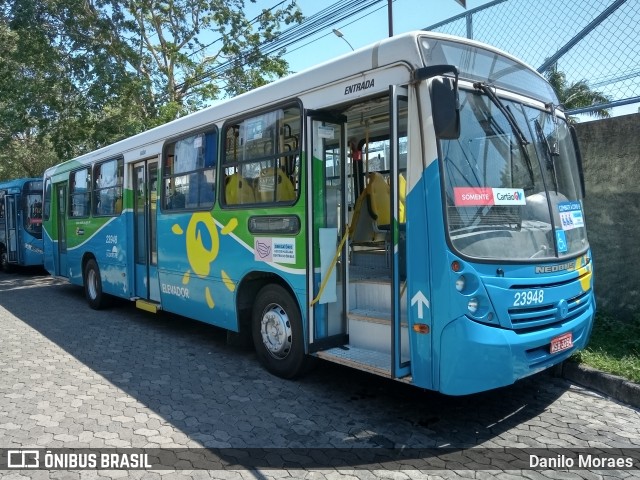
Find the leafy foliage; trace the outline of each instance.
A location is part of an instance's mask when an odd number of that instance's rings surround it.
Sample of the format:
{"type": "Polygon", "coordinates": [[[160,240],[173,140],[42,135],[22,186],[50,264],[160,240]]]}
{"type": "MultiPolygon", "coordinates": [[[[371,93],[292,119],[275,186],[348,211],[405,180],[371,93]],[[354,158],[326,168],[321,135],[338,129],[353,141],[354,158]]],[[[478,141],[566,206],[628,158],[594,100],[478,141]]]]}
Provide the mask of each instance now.
{"type": "MultiPolygon", "coordinates": [[[[551,69],[545,72],[545,76],[554,89],[561,103],[567,111],[569,110],[605,104],[611,101],[609,97],[590,88],[585,80],[569,83],[564,73],[555,69],[551,69]]],[[[588,111],[589,115],[599,118],[608,118],[610,115],[608,109],[599,108],[588,111]]],[[[570,117],[570,120],[576,122],[576,117],[570,117]]]]}
{"type": "Polygon", "coordinates": [[[633,319],[626,321],[618,319],[610,315],[599,313],[596,318],[590,342],[586,349],[575,356],[577,360],[598,369],[624,377],[640,384],[640,315],[636,315],[633,319]]]}
{"type": "Polygon", "coordinates": [[[264,9],[251,21],[245,14],[245,0],[58,0],[16,0],[12,2],[0,2],[0,178],[40,174],[47,166],[114,142],[201,108],[213,100],[226,95],[235,95],[264,84],[288,73],[288,65],[279,55],[269,56],[262,53],[261,47],[277,35],[282,25],[301,21],[302,15],[294,1],[282,2],[272,9],[264,9]]]}

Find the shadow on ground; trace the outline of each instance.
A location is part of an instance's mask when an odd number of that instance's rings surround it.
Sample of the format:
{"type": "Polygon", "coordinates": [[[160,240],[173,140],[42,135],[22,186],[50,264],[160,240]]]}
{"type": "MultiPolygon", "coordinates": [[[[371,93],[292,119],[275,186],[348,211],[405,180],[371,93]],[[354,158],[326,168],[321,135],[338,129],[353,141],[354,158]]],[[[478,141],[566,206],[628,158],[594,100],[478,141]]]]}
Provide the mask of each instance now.
{"type": "Polygon", "coordinates": [[[509,430],[542,414],[568,388],[566,383],[546,375],[532,377],[508,388],[464,397],[448,397],[382,378],[323,362],[301,379],[288,381],[272,376],[260,367],[253,352],[227,345],[224,331],[208,325],[165,313],[154,315],[137,310],[131,303],[119,301],[111,309],[95,312],[87,306],[81,289],[47,276],[20,273],[0,277],[0,306],[137,401],[143,404],[190,438],[206,447],[299,447],[303,448],[346,447],[424,448],[439,447],[465,448],[493,442],[509,430]]]}

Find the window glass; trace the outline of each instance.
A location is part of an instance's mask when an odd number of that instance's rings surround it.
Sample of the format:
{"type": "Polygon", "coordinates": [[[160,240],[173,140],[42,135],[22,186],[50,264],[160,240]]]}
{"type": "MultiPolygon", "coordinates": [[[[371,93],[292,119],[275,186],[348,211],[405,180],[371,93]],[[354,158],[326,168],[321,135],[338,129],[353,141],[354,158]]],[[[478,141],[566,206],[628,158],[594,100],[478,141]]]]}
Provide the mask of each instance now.
{"type": "Polygon", "coordinates": [[[276,110],[246,119],[241,122],[227,126],[224,132],[225,143],[224,162],[224,204],[229,205],[236,205],[270,203],[293,203],[298,199],[300,183],[300,149],[301,115],[298,105],[276,110]]]}
{"type": "Polygon", "coordinates": [[[37,238],[42,238],[42,215],[43,211],[42,198],[42,191],[43,183],[40,181],[32,181],[26,183],[23,190],[23,218],[25,231],[37,238]]]}
{"type": "Polygon", "coordinates": [[[89,167],[70,173],[70,202],[71,206],[70,215],[72,217],[84,217],[89,216],[91,203],[90,198],[91,181],[90,168],[89,167]]]}
{"type": "Polygon", "coordinates": [[[201,209],[207,209],[213,207],[215,195],[215,164],[217,149],[217,133],[215,130],[190,136],[172,143],[168,145],[165,151],[163,178],[163,206],[164,210],[201,209]]]}
{"type": "Polygon", "coordinates": [[[48,177],[45,182],[44,203],[44,210],[43,214],[44,216],[44,220],[49,220],[50,216],[51,200],[51,181],[48,177]]]}
{"type": "Polygon", "coordinates": [[[123,174],[123,159],[114,159],[96,165],[94,171],[94,214],[107,216],[118,215],[122,212],[122,196],[123,174]]]}
{"type": "Polygon", "coordinates": [[[461,90],[461,133],[459,138],[441,141],[441,147],[448,230],[453,247],[460,253],[469,257],[518,261],[526,260],[539,261],[583,253],[588,247],[575,150],[567,123],[549,113],[507,100],[500,100],[513,118],[513,125],[491,99],[480,93],[461,90]],[[524,141],[518,141],[517,131],[522,134],[524,141]]]}

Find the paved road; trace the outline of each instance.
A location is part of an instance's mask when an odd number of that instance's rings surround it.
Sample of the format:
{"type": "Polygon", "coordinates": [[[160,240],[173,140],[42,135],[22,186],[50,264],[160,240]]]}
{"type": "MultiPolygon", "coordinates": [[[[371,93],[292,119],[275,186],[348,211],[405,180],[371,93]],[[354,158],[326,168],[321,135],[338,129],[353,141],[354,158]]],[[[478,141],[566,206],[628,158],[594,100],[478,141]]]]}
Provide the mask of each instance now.
{"type": "MultiPolygon", "coordinates": [[[[88,309],[80,288],[34,273],[0,274],[0,447],[76,447],[249,448],[296,447],[531,447],[640,447],[640,412],[547,375],[537,376],[505,389],[461,398],[443,396],[325,363],[300,380],[287,381],[271,376],[259,367],[253,352],[226,345],[224,331],[168,314],[154,315],[139,311],[127,302],[100,313],[88,309]]],[[[298,478],[319,479],[498,478],[640,478],[640,471],[488,471],[364,470],[344,468],[315,470],[153,471],[40,471],[0,472],[1,478],[198,478],[263,479],[298,478]]]]}

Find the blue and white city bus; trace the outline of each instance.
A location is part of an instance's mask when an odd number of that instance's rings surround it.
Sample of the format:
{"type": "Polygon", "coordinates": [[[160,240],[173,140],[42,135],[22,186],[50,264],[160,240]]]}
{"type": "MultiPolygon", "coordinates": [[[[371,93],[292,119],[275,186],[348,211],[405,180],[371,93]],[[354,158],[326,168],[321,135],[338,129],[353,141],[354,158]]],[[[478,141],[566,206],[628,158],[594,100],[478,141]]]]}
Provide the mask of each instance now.
{"type": "Polygon", "coordinates": [[[101,309],[111,296],[134,300],[139,307],[152,312],[162,309],[252,337],[260,361],[270,372],[289,378],[301,373],[312,356],[457,396],[503,386],[561,362],[588,342],[595,312],[591,255],[586,235],[581,165],[576,138],[550,85],[536,71],[506,53],[474,41],[421,31],[389,38],[206,109],[48,169],[45,174],[45,266],[50,272],[83,286],[90,306],[101,309]]]}
{"type": "Polygon", "coordinates": [[[42,227],[42,206],[43,184],[41,178],[23,178],[4,181],[0,181],[0,268],[6,272],[17,266],[42,266],[43,262],[42,227]]]}

